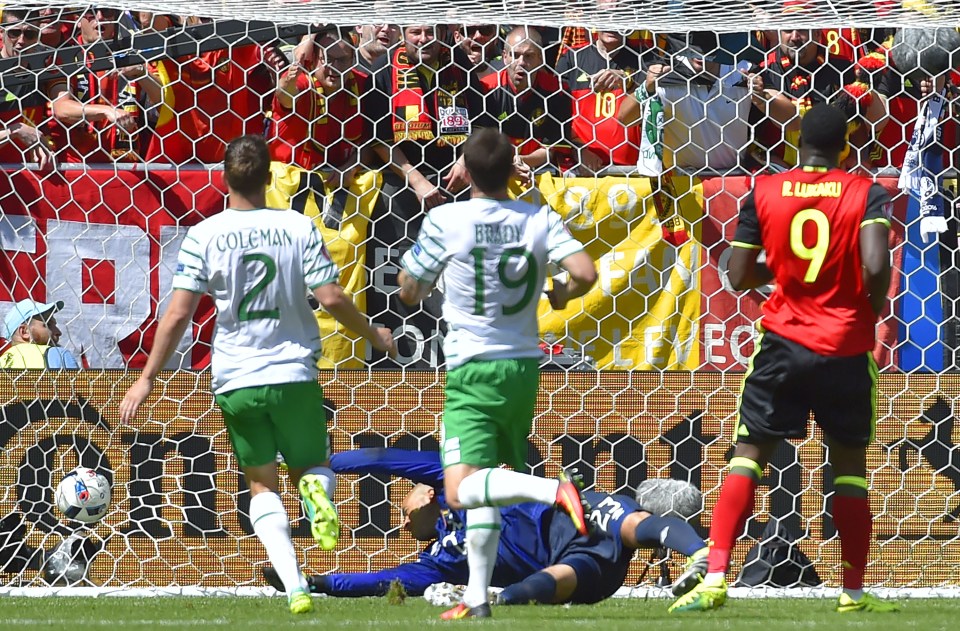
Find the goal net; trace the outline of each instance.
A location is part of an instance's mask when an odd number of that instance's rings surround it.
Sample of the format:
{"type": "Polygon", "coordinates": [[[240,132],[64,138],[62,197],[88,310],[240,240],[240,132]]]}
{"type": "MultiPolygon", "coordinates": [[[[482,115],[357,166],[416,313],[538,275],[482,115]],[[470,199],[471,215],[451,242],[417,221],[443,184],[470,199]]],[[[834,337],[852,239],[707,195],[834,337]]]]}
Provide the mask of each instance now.
{"type": "MultiPolygon", "coordinates": [[[[957,363],[956,113],[955,38],[959,3],[933,0],[692,2],[684,0],[621,1],[401,2],[218,1],[170,2],[141,1],[78,8],[75,2],[13,3],[3,6],[0,98],[0,311],[5,315],[0,380],[0,586],[241,590],[265,585],[258,570],[267,560],[248,519],[249,498],[209,386],[214,307],[205,299],[139,419],[120,426],[117,404],[144,364],[169,295],[185,230],[226,205],[221,163],[226,142],[243,133],[266,134],[274,156],[268,203],[313,216],[340,271],[340,283],[374,323],[393,328],[401,351],[396,361],[381,357],[318,310],[324,350],[320,379],[333,410],[330,433],[334,452],[367,447],[437,450],[445,374],[438,292],[419,309],[406,311],[396,298],[399,257],[413,244],[426,206],[465,195],[452,170],[461,142],[477,127],[496,126],[513,139],[526,178],[515,181],[514,195],[555,209],[597,262],[599,282],[584,298],[557,312],[540,298],[543,379],[527,464],[540,476],[577,466],[590,488],[629,495],[646,478],[680,478],[703,489],[704,507],[693,523],[707,529],[732,444],[738,394],[769,288],[735,293],[725,278],[739,207],[757,176],[797,165],[799,118],[816,102],[832,102],[848,113],[850,147],[842,166],[870,176],[890,193],[894,272],[874,354],[880,368],[876,438],[867,455],[874,521],[868,584],[891,588],[942,588],[957,583],[960,506],[954,409],[960,390],[957,363]],[[111,510],[101,522],[85,529],[63,517],[52,502],[57,480],[79,464],[99,470],[114,484],[111,510]],[[15,315],[26,299],[54,306],[59,338],[43,345],[19,343],[34,318],[15,315]],[[896,68],[889,50],[914,26],[926,33],[910,68],[896,68]],[[918,120],[935,131],[928,143],[911,140],[918,120]],[[919,176],[900,188],[904,163],[919,165],[919,176]]],[[[810,438],[785,443],[772,458],[734,561],[734,573],[771,519],[791,531],[827,586],[840,583],[839,542],[831,515],[833,478],[812,420],[810,438]]],[[[419,546],[398,527],[406,481],[369,474],[342,477],[336,498],[344,528],[336,552],[320,551],[300,515],[295,489],[283,487],[298,552],[308,573],[379,570],[417,557],[419,546]]],[[[649,571],[645,555],[636,559],[628,584],[652,585],[661,570],[649,571]]]]}

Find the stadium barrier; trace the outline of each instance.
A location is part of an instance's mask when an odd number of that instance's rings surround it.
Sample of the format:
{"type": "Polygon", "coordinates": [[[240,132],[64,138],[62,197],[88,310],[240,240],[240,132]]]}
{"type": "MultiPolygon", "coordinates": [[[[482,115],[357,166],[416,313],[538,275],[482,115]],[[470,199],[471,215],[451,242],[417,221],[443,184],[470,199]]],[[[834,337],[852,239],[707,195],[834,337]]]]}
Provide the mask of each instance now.
{"type": "MultiPolygon", "coordinates": [[[[550,205],[563,215],[569,228],[598,262],[599,281],[589,294],[557,313],[541,298],[540,330],[557,352],[585,360],[580,365],[605,370],[721,370],[745,368],[766,291],[734,292],[725,284],[725,269],[739,205],[752,183],[747,175],[698,179],[674,177],[655,191],[648,177],[559,178],[545,173],[526,197],[550,205]]],[[[179,245],[189,226],[224,208],[222,171],[206,169],[92,169],[43,173],[33,170],[8,171],[0,179],[0,249],[0,311],[10,308],[15,295],[66,303],[57,318],[64,333],[61,343],[92,368],[142,367],[169,294],[179,245]]],[[[371,171],[356,179],[341,214],[326,217],[325,191],[315,174],[276,163],[267,202],[278,207],[292,207],[316,218],[330,251],[341,270],[341,283],[362,309],[375,296],[379,305],[395,299],[398,250],[377,237],[380,222],[371,221],[377,202],[379,175],[371,171]]],[[[881,369],[898,369],[898,351],[910,335],[899,312],[904,296],[900,272],[904,239],[905,196],[899,194],[894,177],[876,179],[896,197],[891,245],[894,250],[894,274],[890,292],[895,310],[881,321],[876,356],[881,369]]],[[[436,317],[420,317],[394,331],[404,341],[397,364],[380,359],[374,367],[442,368],[442,336],[436,317]]],[[[361,369],[372,358],[362,341],[342,331],[328,315],[318,314],[324,341],[324,368],[361,369]]],[[[204,369],[209,363],[213,305],[205,299],[168,368],[204,369]]],[[[950,314],[957,295],[944,280],[943,313],[950,314]]],[[[922,318],[912,326],[940,327],[953,321],[932,322],[922,318]]],[[[945,357],[957,345],[945,334],[945,357]]],[[[957,270],[949,267],[943,277],[956,277],[957,270]]]]}

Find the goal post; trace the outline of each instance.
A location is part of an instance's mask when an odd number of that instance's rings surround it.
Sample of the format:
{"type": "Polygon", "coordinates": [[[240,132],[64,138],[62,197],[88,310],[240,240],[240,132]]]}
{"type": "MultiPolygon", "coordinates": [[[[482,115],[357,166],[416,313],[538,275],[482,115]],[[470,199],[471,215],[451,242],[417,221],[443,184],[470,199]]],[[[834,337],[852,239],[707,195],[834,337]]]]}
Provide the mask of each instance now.
{"type": "MultiPolygon", "coordinates": [[[[955,0],[833,0],[829,1],[787,0],[750,0],[740,3],[729,3],[722,0],[691,1],[686,0],[574,0],[567,2],[551,0],[446,0],[441,3],[425,0],[411,4],[388,0],[365,2],[358,0],[260,0],[253,2],[234,0],[197,0],[190,4],[191,14],[220,19],[267,20],[282,24],[302,24],[321,23],[349,24],[412,23],[527,24],[559,27],[573,25],[620,30],[627,28],[652,29],[661,32],[687,32],[694,23],[699,29],[720,32],[737,32],[747,28],[774,29],[787,26],[806,28],[859,27],[953,27],[960,7],[955,0]],[[801,11],[807,5],[811,10],[801,11]]],[[[114,0],[108,6],[181,15],[185,6],[173,0],[139,1],[129,2],[114,0]]],[[[74,8],[78,5],[67,0],[53,0],[49,2],[16,2],[6,5],[74,8]]]]}
{"type": "MultiPolygon", "coordinates": [[[[219,161],[227,129],[279,135],[274,92],[301,35],[340,26],[442,23],[451,65],[464,37],[459,25],[496,25],[490,69],[498,73],[507,24],[552,27],[545,51],[595,41],[595,31],[615,31],[643,65],[627,68],[632,91],[591,93],[554,126],[562,137],[547,139],[552,109],[528,111],[529,137],[562,157],[511,190],[519,197],[552,207],[598,263],[599,283],[586,297],[560,312],[541,299],[539,312],[544,370],[527,463],[535,474],[553,476],[563,467],[577,466],[590,488],[632,495],[640,481],[653,477],[687,480],[703,490],[705,504],[694,525],[707,528],[732,445],[738,395],[768,290],[733,292],[725,275],[739,207],[759,172],[787,167],[797,139],[785,130],[770,147],[753,149],[768,124],[713,83],[702,110],[729,103],[726,113],[701,116],[723,130],[714,146],[697,146],[700,121],[685,120],[678,104],[707,84],[689,73],[665,86],[681,95],[644,111],[643,135],[624,137],[633,157],[588,171],[579,150],[590,144],[572,117],[594,115],[592,125],[610,124],[660,53],[681,59],[666,35],[696,28],[715,33],[716,52],[732,90],[737,63],[775,53],[777,44],[745,31],[809,30],[828,59],[852,54],[843,67],[862,74],[891,72],[884,53],[876,68],[864,62],[880,29],[955,27],[960,1],[856,2],[621,0],[425,1],[195,0],[189,11],[214,23],[152,31],[131,12],[181,15],[183,2],[110,2],[124,31],[93,46],[63,40],[60,67],[43,51],[23,70],[0,58],[0,89],[20,105],[27,85],[43,86],[59,73],[84,103],[103,103],[90,87],[132,66],[151,66],[119,88],[150,80],[161,86],[110,104],[140,110],[131,138],[186,137],[157,151],[73,155],[57,138],[110,138],[109,125],[60,120],[38,105],[36,124],[60,151],[55,167],[8,162],[0,171],[0,312],[5,316],[17,301],[64,302],[57,313],[62,347],[78,358],[82,371],[0,369],[0,551],[0,593],[66,593],[72,587],[103,593],[264,593],[259,568],[267,561],[248,520],[249,497],[209,388],[213,305],[205,301],[135,424],[119,425],[118,403],[144,363],[171,290],[179,245],[189,227],[225,208],[225,187],[219,161]],[[61,476],[80,464],[103,472],[113,483],[112,507],[102,522],[80,532],[56,511],[52,492],[61,476]],[[57,576],[44,561],[76,531],[101,546],[80,581],[57,576]],[[721,155],[727,132],[744,137],[732,150],[736,165],[683,167],[680,156],[721,155]]],[[[875,355],[880,367],[876,438],[867,455],[875,532],[866,582],[887,589],[956,596],[960,488],[954,426],[960,387],[956,302],[960,298],[955,217],[957,125],[944,116],[936,188],[949,228],[931,242],[919,240],[920,217],[897,182],[918,111],[910,84],[881,89],[879,82],[846,97],[866,141],[847,166],[868,173],[893,196],[891,308],[878,325],[875,355]],[[869,146],[895,123],[905,131],[882,151],[900,157],[874,161],[869,146]],[[884,106],[876,118],[864,95],[884,106]]],[[[398,361],[384,360],[318,310],[324,346],[320,381],[335,410],[329,429],[334,452],[361,447],[437,450],[444,384],[443,329],[434,313],[398,314],[395,298],[399,256],[408,246],[393,212],[416,197],[392,181],[389,167],[367,161],[376,123],[363,89],[345,85],[321,96],[300,128],[331,147],[352,144],[351,163],[298,166],[294,149],[273,163],[267,203],[313,216],[341,273],[340,283],[375,324],[391,326],[402,343],[398,361]],[[341,93],[364,123],[359,133],[329,105],[341,93]],[[321,121],[340,134],[323,136],[321,121]]],[[[812,422],[810,439],[788,442],[777,451],[759,487],[757,509],[734,556],[735,573],[769,519],[790,528],[829,589],[840,584],[839,542],[830,512],[834,480],[812,422]]],[[[321,552],[300,515],[295,488],[283,488],[298,553],[309,573],[379,570],[416,557],[420,547],[398,527],[406,481],[344,475],[335,496],[344,528],[336,552],[321,552]]],[[[54,8],[52,21],[80,30],[76,2],[7,3],[2,10],[54,8]]],[[[644,595],[658,572],[643,572],[646,555],[638,556],[624,594],[644,595]]],[[[549,88],[565,94],[586,70],[578,69],[549,88]]],[[[552,74],[557,55],[543,59],[545,77],[552,74]]]]}

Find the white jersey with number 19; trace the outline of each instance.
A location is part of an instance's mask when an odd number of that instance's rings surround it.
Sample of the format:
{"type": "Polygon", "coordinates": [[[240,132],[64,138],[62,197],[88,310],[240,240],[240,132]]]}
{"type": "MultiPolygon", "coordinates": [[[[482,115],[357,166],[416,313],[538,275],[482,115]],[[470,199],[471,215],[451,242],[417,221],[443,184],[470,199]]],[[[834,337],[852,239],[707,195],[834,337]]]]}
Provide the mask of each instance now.
{"type": "Polygon", "coordinates": [[[433,283],[442,271],[444,287],[443,315],[448,327],[443,347],[448,370],[473,359],[514,359],[541,356],[537,318],[538,302],[543,289],[548,261],[557,263],[568,256],[582,250],[581,244],[568,233],[560,216],[547,206],[538,207],[522,201],[503,201],[475,197],[469,201],[447,204],[431,210],[425,218],[416,243],[401,259],[406,272],[422,283],[433,283]]]}
{"type": "Polygon", "coordinates": [[[215,395],[246,387],[310,381],[317,378],[316,364],[320,357],[320,337],[318,324],[306,296],[308,290],[338,280],[338,272],[327,251],[320,233],[311,219],[291,210],[259,209],[241,211],[228,209],[190,228],[181,245],[173,287],[212,295],[217,312],[212,354],[212,385],[215,395]]]}

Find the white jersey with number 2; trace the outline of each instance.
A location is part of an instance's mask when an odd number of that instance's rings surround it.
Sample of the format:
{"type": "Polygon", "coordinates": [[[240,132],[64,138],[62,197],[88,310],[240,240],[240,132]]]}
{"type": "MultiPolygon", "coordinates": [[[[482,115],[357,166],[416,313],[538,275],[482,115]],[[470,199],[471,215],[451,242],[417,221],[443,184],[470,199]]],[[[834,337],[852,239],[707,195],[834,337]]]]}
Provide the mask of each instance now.
{"type": "Polygon", "coordinates": [[[502,201],[484,198],[474,198],[468,201],[451,203],[432,209],[425,218],[416,243],[401,259],[405,271],[422,283],[432,283],[443,273],[444,292],[443,315],[448,327],[443,347],[448,369],[452,369],[472,359],[512,359],[542,356],[537,319],[538,304],[544,285],[548,260],[555,263],[583,249],[581,244],[568,233],[560,216],[547,206],[538,207],[522,201],[502,201]]]}
{"type": "Polygon", "coordinates": [[[316,364],[320,357],[320,336],[318,324],[307,299],[307,291],[338,280],[337,268],[330,258],[321,235],[312,220],[295,211],[270,209],[242,210],[228,209],[190,228],[181,245],[173,287],[211,295],[215,302],[217,313],[212,355],[212,384],[214,393],[219,394],[246,387],[310,381],[317,378],[316,364]]]}

